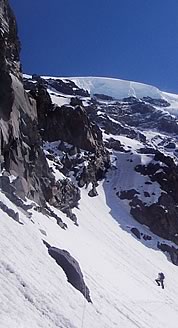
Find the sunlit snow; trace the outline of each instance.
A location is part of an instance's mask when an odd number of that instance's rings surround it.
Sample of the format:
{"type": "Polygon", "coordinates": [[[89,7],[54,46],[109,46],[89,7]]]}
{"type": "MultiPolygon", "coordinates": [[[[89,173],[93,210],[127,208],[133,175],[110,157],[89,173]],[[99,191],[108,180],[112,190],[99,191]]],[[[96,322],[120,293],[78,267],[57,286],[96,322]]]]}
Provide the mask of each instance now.
{"type": "MultiPolygon", "coordinates": [[[[158,239],[154,236],[152,241],[148,241],[145,246],[128,232],[128,227],[137,226],[142,232],[148,232],[148,229],[135,222],[126,210],[125,204],[117,198],[113,189],[115,181],[119,178],[119,170],[111,170],[105,182],[101,183],[98,190],[100,194],[94,198],[88,197],[86,188],[82,190],[82,197],[79,208],[75,210],[79,224],[78,228],[61,213],[55,209],[56,213],[68,224],[68,230],[63,230],[57,225],[55,220],[33,210],[32,220],[25,217],[23,213],[19,212],[21,221],[24,225],[18,224],[1,211],[1,228],[0,293],[1,304],[0,311],[0,327],[7,328],[18,328],[59,327],[78,328],[82,327],[91,328],[112,328],[116,327],[129,328],[137,327],[142,328],[160,328],[164,325],[170,328],[175,328],[175,323],[178,319],[177,278],[178,268],[168,261],[164,254],[156,250],[155,246],[158,239]],[[81,294],[69,284],[63,271],[49,255],[46,248],[41,240],[44,239],[53,246],[68,250],[79,262],[83,272],[85,281],[89,287],[93,304],[88,303],[81,294]],[[166,278],[164,290],[160,289],[154,281],[158,271],[164,271],[166,278]]],[[[15,209],[15,206],[10,203],[3,194],[0,194],[2,200],[15,209]]]]}

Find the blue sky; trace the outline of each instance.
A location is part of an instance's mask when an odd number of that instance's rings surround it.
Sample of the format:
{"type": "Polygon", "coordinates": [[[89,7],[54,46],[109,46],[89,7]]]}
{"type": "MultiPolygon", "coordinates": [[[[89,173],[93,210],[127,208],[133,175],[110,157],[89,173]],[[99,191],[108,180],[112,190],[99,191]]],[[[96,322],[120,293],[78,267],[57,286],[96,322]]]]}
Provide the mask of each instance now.
{"type": "Polygon", "coordinates": [[[21,58],[24,72],[58,76],[105,76],[132,80],[152,84],[164,90],[171,91],[178,93],[178,0],[68,0],[9,0],[16,14],[22,46],[21,58]]]}

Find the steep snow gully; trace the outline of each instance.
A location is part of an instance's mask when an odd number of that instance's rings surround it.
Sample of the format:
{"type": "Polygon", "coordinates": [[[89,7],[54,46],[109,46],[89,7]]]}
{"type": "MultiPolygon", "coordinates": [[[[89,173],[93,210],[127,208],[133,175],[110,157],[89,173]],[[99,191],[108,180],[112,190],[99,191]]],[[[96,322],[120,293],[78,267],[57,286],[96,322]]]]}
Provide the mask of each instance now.
{"type": "MultiPolygon", "coordinates": [[[[156,250],[147,243],[148,248],[126,231],[128,226],[138,226],[140,230],[146,233],[148,229],[136,223],[127,211],[127,204],[124,205],[122,201],[115,201],[115,196],[113,192],[113,185],[117,178],[116,169],[109,172],[106,180],[99,185],[99,195],[94,198],[88,198],[87,189],[82,189],[82,197],[79,208],[75,210],[79,223],[79,228],[68,221],[63,213],[55,210],[70,227],[65,231],[56,225],[56,221],[32,210],[32,220],[27,219],[24,214],[20,212],[20,218],[23,225],[18,224],[1,211],[1,227],[0,292],[1,305],[0,310],[0,327],[13,328],[63,327],[74,328],[86,327],[111,328],[115,327],[130,328],[161,328],[165,326],[171,328],[175,328],[178,317],[178,301],[177,297],[178,291],[177,274],[178,268],[168,261],[164,254],[156,250]],[[48,255],[42,241],[44,238],[51,244],[57,247],[66,249],[78,260],[83,270],[85,280],[90,289],[93,304],[87,302],[81,294],[69,284],[63,271],[48,255]],[[153,281],[160,270],[164,272],[166,277],[164,290],[160,289],[153,281]]],[[[3,201],[10,207],[15,206],[0,193],[3,201]]]]}

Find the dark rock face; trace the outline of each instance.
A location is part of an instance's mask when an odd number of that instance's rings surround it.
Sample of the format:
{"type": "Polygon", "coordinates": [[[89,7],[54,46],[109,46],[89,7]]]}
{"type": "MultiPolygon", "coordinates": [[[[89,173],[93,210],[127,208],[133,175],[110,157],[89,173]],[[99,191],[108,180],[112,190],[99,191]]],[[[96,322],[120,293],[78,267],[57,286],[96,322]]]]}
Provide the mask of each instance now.
{"type": "Polygon", "coordinates": [[[61,108],[57,108],[52,112],[49,113],[46,118],[46,125],[44,129],[45,135],[43,136],[44,140],[51,141],[62,140],[74,145],[82,149],[88,150],[92,152],[97,148],[98,144],[102,140],[100,131],[96,125],[90,123],[87,115],[84,108],[80,106],[76,106],[75,108],[62,106],[61,108]]]}
{"type": "Polygon", "coordinates": [[[167,245],[168,244],[159,243],[158,241],[157,247],[164,252],[167,252],[170,256],[170,260],[171,258],[172,263],[178,266],[178,249],[173,246],[167,245]]]}
{"type": "MultiPolygon", "coordinates": [[[[37,83],[35,93],[32,89],[31,94],[36,100],[37,104],[37,108],[39,120],[39,127],[41,135],[43,140],[51,142],[53,141],[62,140],[82,149],[88,150],[94,152],[102,143],[102,135],[100,130],[95,123],[91,123],[85,110],[82,104],[81,100],[72,98],[71,102],[71,106],[65,106],[59,107],[52,104],[50,96],[44,85],[45,84],[37,83]]],[[[34,83],[33,86],[34,89],[34,83]]]]}
{"type": "Polygon", "coordinates": [[[170,105],[166,100],[162,99],[154,99],[150,97],[143,97],[142,100],[146,102],[151,104],[152,105],[158,106],[161,107],[169,107],[170,105]]]}
{"type": "Polygon", "coordinates": [[[0,176],[0,189],[4,192],[8,192],[6,193],[12,194],[15,190],[15,188],[10,184],[10,180],[8,176],[0,176]]]}
{"type": "MultiPolygon", "coordinates": [[[[70,105],[60,107],[52,103],[49,93],[47,92],[47,88],[54,82],[55,87],[60,89],[62,84],[66,85],[64,82],[60,83],[61,80],[45,80],[38,78],[36,84],[32,83],[32,88],[30,93],[35,99],[37,103],[37,109],[39,121],[38,126],[43,140],[49,142],[60,141],[59,150],[63,151],[65,154],[61,161],[62,168],[58,167],[63,174],[67,174],[70,170],[75,170],[77,176],[77,170],[76,166],[80,164],[78,158],[72,159],[69,157],[80,152],[80,149],[88,151],[90,153],[88,156],[89,163],[85,172],[84,170],[77,179],[80,187],[87,185],[91,182],[93,187],[89,194],[91,197],[98,195],[95,189],[97,180],[103,179],[110,162],[108,153],[103,143],[101,130],[99,128],[95,123],[92,123],[87,112],[83,106],[81,98],[77,97],[71,99],[70,105]],[[72,145],[70,152],[67,152],[64,145],[64,141],[72,145]]],[[[31,87],[28,83],[27,87],[31,87]]],[[[68,81],[67,86],[70,85],[68,81]]]]}
{"type": "MultiPolygon", "coordinates": [[[[25,92],[21,79],[21,72],[19,58],[20,45],[17,33],[16,21],[7,1],[3,0],[0,3],[0,45],[1,49],[0,58],[0,116],[1,120],[0,127],[0,138],[1,170],[5,171],[17,177],[13,184],[8,183],[7,187],[9,191],[6,190],[7,194],[14,193],[22,198],[27,197],[34,200],[42,206],[46,206],[46,201],[50,201],[54,205],[59,206],[74,206],[79,198],[79,192],[75,186],[70,186],[70,198],[67,192],[64,196],[63,194],[64,186],[61,181],[55,186],[55,179],[50,170],[44,153],[42,147],[42,140],[38,129],[43,127],[42,122],[47,111],[53,110],[53,106],[50,97],[43,86],[40,78],[38,78],[38,97],[36,97],[38,109],[37,113],[36,103],[33,97],[25,92]],[[55,188],[58,190],[57,195],[55,188]],[[61,187],[62,191],[58,191],[61,187]],[[72,198],[72,190],[74,191],[72,198]]],[[[4,188],[4,180],[1,180],[2,188],[4,188]]]]}
{"type": "Polygon", "coordinates": [[[3,72],[7,72],[8,73],[9,71],[18,77],[21,77],[20,64],[19,56],[20,50],[20,42],[17,35],[17,29],[16,20],[14,15],[8,3],[8,0],[1,0],[0,7],[0,44],[1,48],[0,59],[0,67],[3,72]]]}
{"type": "Polygon", "coordinates": [[[135,219],[139,221],[142,224],[149,226],[151,231],[156,234],[162,237],[173,241],[178,244],[178,239],[177,235],[178,231],[178,211],[177,206],[171,196],[164,194],[163,193],[159,199],[158,203],[154,203],[149,206],[145,206],[145,204],[140,200],[136,197],[133,198],[130,204],[131,208],[131,213],[135,219]]]}
{"type": "MultiPolygon", "coordinates": [[[[36,89],[34,93],[32,90],[31,95],[35,98],[37,106],[38,122],[39,130],[42,135],[45,134],[44,128],[45,130],[46,126],[44,126],[44,122],[48,121],[47,120],[47,114],[54,109],[54,105],[52,105],[52,102],[49,94],[43,84],[39,83],[38,86],[37,91],[36,89]]],[[[34,88],[34,83],[33,86],[34,88]]]]}
{"type": "Polygon", "coordinates": [[[162,110],[161,108],[170,106],[166,101],[159,99],[145,98],[150,101],[146,101],[143,99],[138,99],[134,97],[130,97],[122,99],[122,101],[110,101],[109,106],[108,103],[97,102],[97,98],[95,97],[90,105],[87,110],[90,114],[100,126],[104,129],[106,133],[110,133],[115,135],[122,134],[135,139],[145,142],[147,140],[142,132],[141,134],[141,129],[149,128],[151,127],[163,132],[174,133],[178,133],[178,128],[177,119],[171,115],[162,110]],[[96,109],[99,104],[100,115],[96,115],[97,110],[96,109]],[[139,132],[135,131],[135,127],[138,131],[138,128],[141,128],[139,132]],[[153,107],[159,105],[160,109],[153,107]]]}
{"type": "Polygon", "coordinates": [[[67,80],[64,82],[60,79],[54,79],[56,80],[50,79],[49,78],[48,82],[50,86],[54,88],[59,92],[60,92],[64,94],[71,95],[75,96],[88,97],[89,95],[88,91],[85,90],[78,87],[73,81],[67,80]]]}
{"type": "Polygon", "coordinates": [[[139,172],[144,175],[148,175],[152,181],[157,181],[160,185],[162,190],[163,190],[171,196],[174,200],[176,203],[178,200],[178,169],[172,158],[168,156],[166,156],[162,153],[158,151],[157,150],[154,157],[154,161],[158,163],[149,163],[147,166],[141,165],[136,166],[135,169],[138,173],[139,172]]]}
{"type": "MultiPolygon", "coordinates": [[[[144,175],[148,175],[151,181],[159,183],[161,190],[163,191],[157,202],[149,206],[147,206],[140,201],[137,196],[133,198],[130,204],[131,208],[131,214],[140,222],[149,226],[151,230],[156,234],[162,237],[173,241],[178,244],[178,239],[177,235],[178,231],[178,209],[177,205],[178,201],[178,169],[172,158],[163,154],[162,152],[156,151],[154,157],[154,162],[150,163],[146,166],[140,165],[135,168],[137,172],[139,172],[144,175]]],[[[145,194],[145,196],[151,196],[146,194],[145,194]]]]}
{"type": "Polygon", "coordinates": [[[18,76],[20,76],[19,65],[19,51],[20,45],[19,41],[17,37],[16,24],[14,16],[9,6],[8,1],[2,0],[0,4],[0,50],[1,48],[0,55],[0,86],[1,84],[0,93],[0,117],[5,121],[9,120],[13,102],[14,97],[11,85],[12,82],[10,77],[9,72],[13,73],[18,76]]]}
{"type": "Polygon", "coordinates": [[[49,247],[49,244],[48,247],[48,251],[49,255],[55,259],[57,263],[64,271],[66,275],[69,282],[70,283],[78,290],[82,293],[87,300],[88,302],[92,302],[90,297],[90,293],[89,290],[84,281],[82,272],[78,263],[70,254],[70,253],[65,250],[62,250],[55,247],[49,247]]]}
{"type": "MultiPolygon", "coordinates": [[[[147,205],[140,199],[138,191],[130,190],[121,192],[118,196],[122,199],[126,199],[130,200],[129,206],[131,207],[130,212],[134,218],[140,222],[140,223],[148,226],[152,232],[163,238],[170,240],[178,244],[178,205],[177,207],[178,199],[178,169],[172,157],[166,156],[162,153],[156,150],[153,154],[153,161],[146,165],[139,165],[135,167],[135,170],[143,175],[148,176],[152,182],[145,182],[145,184],[151,184],[156,181],[159,184],[162,191],[161,195],[156,203],[152,203],[151,205],[147,205]]],[[[146,198],[150,198],[151,194],[146,191],[143,193],[146,198]]]]}
{"type": "Polygon", "coordinates": [[[30,99],[24,91],[21,81],[21,74],[19,58],[20,45],[17,33],[16,21],[7,1],[3,0],[0,4],[0,10],[1,14],[0,19],[0,24],[1,28],[0,35],[0,46],[2,50],[0,56],[0,82],[1,86],[0,93],[0,108],[1,124],[0,128],[1,142],[1,169],[3,168],[10,173],[23,178],[26,180],[28,187],[26,191],[28,196],[36,200],[36,201],[44,203],[45,200],[42,192],[43,176],[46,176],[52,179],[50,175],[48,166],[44,155],[41,149],[41,140],[37,128],[37,115],[34,100],[30,99]]]}
{"type": "Polygon", "coordinates": [[[12,119],[7,122],[7,130],[6,132],[3,126],[2,132],[1,145],[1,152],[3,160],[2,167],[11,174],[18,176],[26,180],[26,190],[24,190],[24,195],[38,202],[44,204],[45,200],[43,191],[46,187],[47,178],[49,186],[51,182],[54,179],[49,170],[46,159],[41,147],[41,141],[37,126],[37,118],[34,117],[35,111],[35,107],[29,103],[28,97],[24,94],[23,87],[20,82],[16,81],[19,86],[19,94],[16,93],[16,86],[13,84],[15,96],[11,114],[12,119]],[[20,97],[20,106],[19,108],[18,97],[20,97]],[[44,181],[44,177],[46,177],[46,181],[44,181]]]}
{"type": "Polygon", "coordinates": [[[65,83],[62,79],[55,79],[49,78],[51,79],[46,80],[35,74],[33,74],[31,79],[28,79],[24,78],[24,86],[26,90],[36,91],[36,83],[43,86],[43,87],[47,87],[54,88],[56,91],[61,93],[65,95],[71,95],[75,97],[89,97],[89,95],[88,91],[80,88],[72,81],[66,79],[65,83]]]}

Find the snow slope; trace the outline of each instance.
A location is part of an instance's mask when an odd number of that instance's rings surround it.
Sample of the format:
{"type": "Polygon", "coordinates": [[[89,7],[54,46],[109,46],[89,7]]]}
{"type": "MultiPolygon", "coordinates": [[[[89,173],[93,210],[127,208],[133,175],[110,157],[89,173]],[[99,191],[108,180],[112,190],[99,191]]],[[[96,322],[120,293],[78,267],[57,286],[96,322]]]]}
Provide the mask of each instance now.
{"type": "MultiPolygon", "coordinates": [[[[94,198],[87,197],[88,190],[82,188],[82,197],[79,209],[74,210],[78,217],[79,227],[77,227],[60,212],[55,210],[67,224],[69,228],[65,231],[59,227],[54,219],[47,218],[43,214],[33,211],[33,215],[31,220],[25,217],[23,213],[19,212],[21,221],[24,225],[18,224],[1,211],[0,229],[1,233],[0,244],[1,253],[0,264],[0,327],[7,328],[54,328],[58,327],[63,328],[113,328],[117,327],[128,328],[160,328],[164,327],[175,328],[178,320],[178,286],[177,282],[178,268],[168,261],[164,254],[154,249],[154,244],[156,237],[145,246],[135,238],[127,231],[128,227],[135,226],[139,227],[140,231],[148,232],[148,229],[135,222],[127,212],[124,203],[117,198],[113,189],[119,170],[111,170],[105,182],[101,183],[98,189],[99,195],[94,198]],[[46,248],[43,244],[42,239],[54,246],[68,250],[79,262],[84,275],[85,282],[89,287],[93,304],[89,303],[84,299],[83,295],[69,284],[63,271],[49,255],[46,248]],[[165,290],[161,289],[155,284],[154,280],[158,271],[163,271],[166,277],[165,290]]],[[[18,211],[1,192],[0,197],[4,203],[18,211]]]]}
{"type": "Polygon", "coordinates": [[[62,95],[58,93],[54,93],[56,92],[49,90],[51,89],[46,90],[49,92],[52,102],[53,103],[59,106],[68,105],[70,102],[70,97],[65,97],[62,95]]]}

